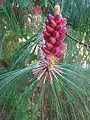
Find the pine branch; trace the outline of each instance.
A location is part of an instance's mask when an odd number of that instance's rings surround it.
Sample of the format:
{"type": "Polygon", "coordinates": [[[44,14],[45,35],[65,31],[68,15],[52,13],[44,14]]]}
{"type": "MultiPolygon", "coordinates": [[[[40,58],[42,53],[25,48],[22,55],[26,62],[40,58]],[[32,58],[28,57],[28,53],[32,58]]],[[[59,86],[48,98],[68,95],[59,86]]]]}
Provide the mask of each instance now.
{"type": "Polygon", "coordinates": [[[67,36],[73,40],[81,45],[82,45],[89,48],[90,50],[90,45],[85,43],[83,43],[73,37],[67,33],[66,32],[66,36],[67,36]]]}

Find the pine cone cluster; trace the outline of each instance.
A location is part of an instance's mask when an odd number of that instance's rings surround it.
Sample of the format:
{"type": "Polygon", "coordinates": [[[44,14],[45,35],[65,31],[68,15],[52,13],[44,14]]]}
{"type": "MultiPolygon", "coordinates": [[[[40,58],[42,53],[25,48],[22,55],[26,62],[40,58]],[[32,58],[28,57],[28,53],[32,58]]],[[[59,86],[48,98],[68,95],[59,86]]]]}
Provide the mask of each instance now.
{"type": "Polygon", "coordinates": [[[45,59],[48,60],[52,60],[53,58],[53,56],[57,58],[62,58],[64,55],[63,50],[64,50],[66,46],[67,45],[62,42],[64,41],[66,37],[65,33],[67,32],[68,28],[66,26],[67,21],[65,17],[64,19],[61,14],[58,14],[54,16],[50,14],[48,14],[47,19],[45,22],[46,26],[46,30],[42,33],[44,34],[45,46],[42,47],[42,49],[46,55],[45,54],[45,59]]]}

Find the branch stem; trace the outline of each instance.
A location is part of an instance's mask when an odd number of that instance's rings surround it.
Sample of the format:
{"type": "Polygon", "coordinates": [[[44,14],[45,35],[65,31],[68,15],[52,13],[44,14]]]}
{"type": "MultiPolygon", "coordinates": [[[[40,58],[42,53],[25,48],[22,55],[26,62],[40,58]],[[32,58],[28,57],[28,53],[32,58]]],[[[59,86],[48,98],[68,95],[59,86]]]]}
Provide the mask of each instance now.
{"type": "Polygon", "coordinates": [[[66,36],[70,38],[81,45],[82,45],[89,48],[90,50],[90,45],[89,45],[85,43],[83,43],[73,37],[67,33],[66,32],[66,36]]]}

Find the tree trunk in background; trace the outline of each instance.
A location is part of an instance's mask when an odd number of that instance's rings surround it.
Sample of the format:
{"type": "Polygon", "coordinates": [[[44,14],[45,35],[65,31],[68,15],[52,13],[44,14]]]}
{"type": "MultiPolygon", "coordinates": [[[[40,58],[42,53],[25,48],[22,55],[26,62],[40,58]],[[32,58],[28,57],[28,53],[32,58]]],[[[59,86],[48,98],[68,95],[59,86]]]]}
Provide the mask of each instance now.
{"type": "Polygon", "coordinates": [[[2,55],[2,47],[5,39],[6,33],[6,31],[5,31],[1,42],[0,47],[0,58],[2,55]]]}

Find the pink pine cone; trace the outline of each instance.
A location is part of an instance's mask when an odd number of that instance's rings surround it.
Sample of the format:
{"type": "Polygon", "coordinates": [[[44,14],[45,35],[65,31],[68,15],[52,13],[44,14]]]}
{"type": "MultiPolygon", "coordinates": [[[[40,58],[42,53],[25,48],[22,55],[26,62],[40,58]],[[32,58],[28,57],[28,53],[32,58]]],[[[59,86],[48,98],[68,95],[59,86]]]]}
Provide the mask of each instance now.
{"type": "Polygon", "coordinates": [[[62,17],[62,15],[61,14],[57,14],[54,19],[57,24],[61,22],[60,21],[62,17]]]}
{"type": "Polygon", "coordinates": [[[62,18],[60,21],[59,25],[62,26],[66,26],[67,22],[67,19],[66,18],[62,18]]]}
{"type": "Polygon", "coordinates": [[[52,34],[52,35],[55,39],[59,37],[59,33],[57,31],[53,31],[52,34]]]}
{"type": "Polygon", "coordinates": [[[56,39],[54,37],[50,37],[49,40],[49,41],[51,44],[55,44],[56,43],[56,39]]]}
{"type": "Polygon", "coordinates": [[[60,35],[65,34],[68,30],[68,28],[64,27],[60,30],[62,31],[59,31],[59,33],[60,35]]]}
{"type": "Polygon", "coordinates": [[[45,22],[46,25],[49,25],[49,21],[48,18],[45,22]]]}
{"type": "Polygon", "coordinates": [[[62,50],[66,48],[66,44],[65,43],[57,42],[56,43],[54,46],[56,49],[60,51],[61,50],[62,50]]]}
{"type": "Polygon", "coordinates": [[[45,35],[44,36],[44,40],[47,42],[49,42],[49,38],[45,35]]]}
{"type": "Polygon", "coordinates": [[[57,24],[56,23],[54,20],[50,20],[50,26],[54,28],[55,28],[57,24]]]}
{"type": "Polygon", "coordinates": [[[53,58],[51,54],[46,54],[45,59],[48,60],[52,60],[53,58]]]}
{"type": "Polygon", "coordinates": [[[48,31],[45,31],[42,33],[48,37],[52,36],[51,35],[48,31]]]}
{"type": "Polygon", "coordinates": [[[63,28],[59,25],[57,25],[55,29],[56,31],[60,32],[62,29],[63,28]]]}
{"type": "Polygon", "coordinates": [[[54,55],[58,58],[63,58],[64,57],[64,53],[60,51],[61,52],[59,52],[54,55]]]}
{"type": "Polygon", "coordinates": [[[54,30],[55,29],[47,25],[46,28],[49,33],[52,33],[54,30]]]}
{"type": "Polygon", "coordinates": [[[52,44],[48,42],[46,42],[46,46],[50,51],[53,47],[53,44],[52,44]]]}
{"type": "Polygon", "coordinates": [[[57,41],[61,42],[65,40],[66,36],[67,35],[64,34],[60,35],[57,39],[57,41]]]}
{"type": "Polygon", "coordinates": [[[50,51],[45,47],[40,48],[47,54],[50,54],[50,51]]]}
{"type": "Polygon", "coordinates": [[[55,19],[53,18],[55,17],[50,14],[49,13],[47,17],[48,19],[49,20],[55,19]]]}
{"type": "Polygon", "coordinates": [[[57,58],[61,58],[65,55],[64,54],[62,51],[68,46],[66,44],[62,43],[65,39],[66,38],[66,34],[68,30],[67,26],[66,28],[67,20],[66,18],[62,18],[62,15],[60,14],[56,14],[58,15],[53,16],[50,14],[48,14],[47,19],[45,22],[46,26],[46,30],[43,32],[45,41],[45,45],[47,46],[43,47],[42,48],[42,49],[46,55],[45,58],[47,60],[52,60],[53,58],[53,56],[57,58]]]}

